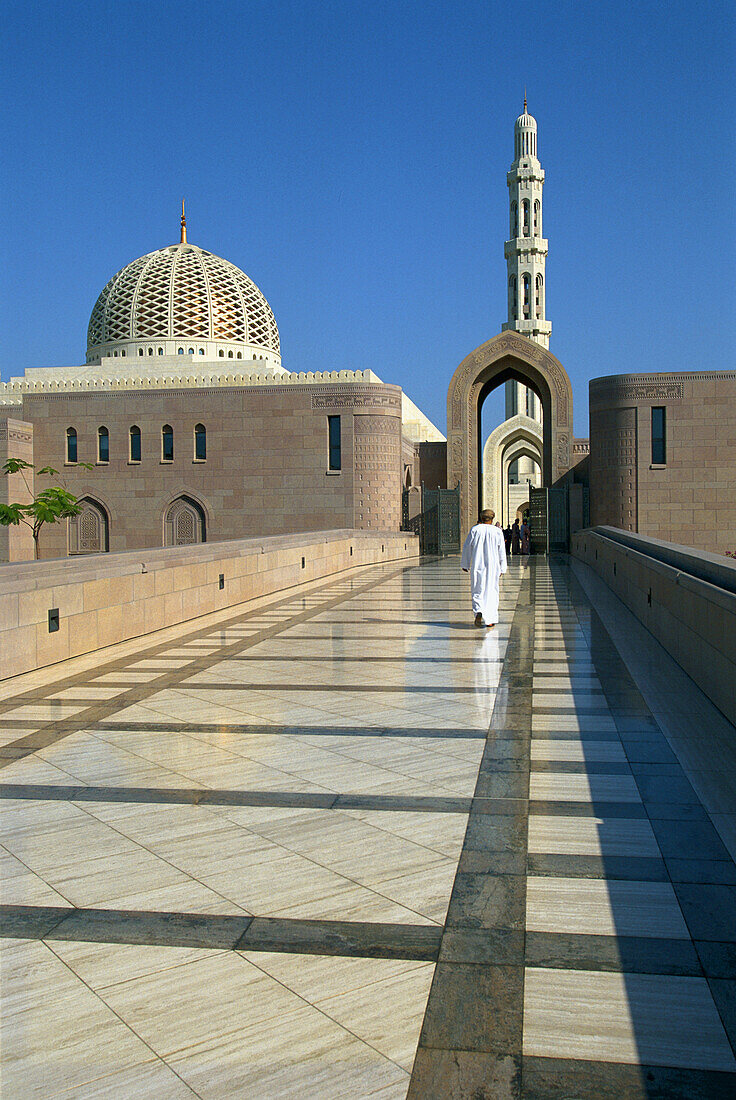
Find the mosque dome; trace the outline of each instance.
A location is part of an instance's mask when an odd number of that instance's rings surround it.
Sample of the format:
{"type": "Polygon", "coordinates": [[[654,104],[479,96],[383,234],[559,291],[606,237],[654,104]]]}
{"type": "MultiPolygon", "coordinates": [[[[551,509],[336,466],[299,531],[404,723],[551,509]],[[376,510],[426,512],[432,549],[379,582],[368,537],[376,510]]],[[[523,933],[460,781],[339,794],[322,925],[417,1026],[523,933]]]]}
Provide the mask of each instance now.
{"type": "Polygon", "coordinates": [[[87,363],[97,361],[103,356],[194,355],[265,361],[264,365],[280,367],[280,342],[275,318],[266,298],[246,274],[230,262],[187,242],[184,215],[180,243],[157,250],[132,261],[109,280],[96,301],[89,323],[87,343],[87,363]]]}

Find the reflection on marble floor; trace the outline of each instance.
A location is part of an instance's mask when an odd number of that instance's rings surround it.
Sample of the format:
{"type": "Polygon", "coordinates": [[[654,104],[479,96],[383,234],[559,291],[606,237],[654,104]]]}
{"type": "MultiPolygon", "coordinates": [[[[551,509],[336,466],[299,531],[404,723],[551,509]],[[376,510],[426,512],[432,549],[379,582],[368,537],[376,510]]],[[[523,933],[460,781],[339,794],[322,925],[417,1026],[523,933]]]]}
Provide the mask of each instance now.
{"type": "Polygon", "coordinates": [[[76,674],[74,661],[45,688],[5,693],[0,704],[0,959],[4,1029],[0,1088],[12,1097],[119,1097],[426,1098],[474,1095],[461,1082],[478,1079],[497,1097],[647,1097],[647,1083],[630,1076],[644,1063],[660,1095],[691,1096],[699,1073],[702,1096],[732,1095],[735,982],[732,927],[736,876],[732,856],[668,742],[589,602],[561,564],[514,560],[503,584],[500,623],[493,632],[473,628],[465,577],[453,559],[406,567],[377,566],[199,631],[191,622],[174,641],[116,658],[113,649],[94,670],[76,674]]]}
{"type": "MultiPolygon", "coordinates": [[[[198,635],[192,631],[162,651],[145,651],[22,701],[7,700],[0,715],[11,743],[30,729],[10,730],[17,718],[47,720],[84,713],[84,724],[2,768],[0,783],[41,787],[41,797],[3,798],[0,826],[3,905],[224,915],[388,926],[443,926],[467,821],[467,812],[391,811],[379,799],[470,799],[473,795],[519,581],[511,576],[505,588],[502,626],[482,639],[470,628],[464,578],[455,564],[403,571],[376,569],[198,635]],[[168,804],[165,791],[248,791],[298,799],[290,806],[168,804]],[[157,791],[154,802],[75,800],[64,787],[157,791]],[[300,794],[364,795],[363,807],[327,810],[297,805],[300,794]],[[291,624],[307,608],[312,618],[291,624]]],[[[432,961],[333,955],[327,932],[326,955],[8,938],[3,941],[3,1003],[8,1016],[2,1084],[8,1095],[39,1096],[369,1096],[405,1096],[434,966],[432,961]]]]}

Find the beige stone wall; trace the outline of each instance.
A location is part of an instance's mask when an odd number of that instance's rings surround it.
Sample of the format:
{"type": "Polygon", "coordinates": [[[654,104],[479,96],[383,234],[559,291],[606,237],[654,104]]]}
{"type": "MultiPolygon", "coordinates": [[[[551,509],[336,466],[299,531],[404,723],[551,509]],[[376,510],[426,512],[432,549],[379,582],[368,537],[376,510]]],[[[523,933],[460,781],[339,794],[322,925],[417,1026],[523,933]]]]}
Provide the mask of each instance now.
{"type": "Polygon", "coordinates": [[[700,372],[679,374],[625,375],[596,379],[590,383],[590,463],[591,523],[611,525],[658,539],[721,553],[736,549],[736,372],[700,372]],[[651,463],[651,407],[660,405],[666,409],[667,445],[666,464],[659,468],[651,463]]]}
{"type": "Polygon", "coordinates": [[[106,554],[47,562],[0,566],[0,679],[18,674],[231,607],[350,569],[378,563],[418,560],[418,538],[408,533],[378,533],[344,530],[205,545],[131,553],[106,554]],[[50,609],[59,610],[59,630],[50,633],[48,618],[50,609]],[[224,588],[219,587],[220,574],[224,579],[224,588]]]}
{"type": "Polygon", "coordinates": [[[732,723],[736,724],[736,563],[714,554],[694,553],[688,548],[638,536],[630,536],[631,546],[615,541],[617,531],[603,528],[583,531],[571,535],[571,554],[591,567],[643,624],[732,723]],[[650,554],[658,554],[669,560],[658,560],[650,554]]]}
{"type": "MultiPolygon", "coordinates": [[[[78,496],[89,496],[103,505],[109,515],[110,551],[163,546],[165,509],[173,499],[185,493],[199,503],[206,516],[207,541],[335,528],[398,530],[400,523],[401,459],[401,392],[398,387],[381,384],[346,383],[331,385],[291,385],[177,390],[28,394],[24,399],[24,417],[34,423],[36,463],[62,466],[69,489],[78,496]],[[342,430],[342,470],[328,471],[327,416],[340,415],[342,430]],[[78,461],[95,463],[93,471],[64,466],[66,429],[71,425],[78,433],[78,461]],[[207,430],[207,462],[194,460],[194,426],[202,422],[207,430]],[[129,463],[129,426],[138,425],[142,434],[142,462],[129,463]],[[161,462],[161,428],[166,423],[174,429],[174,461],[161,462]],[[97,429],[106,426],[110,440],[110,464],[97,465],[97,429]]],[[[42,537],[42,557],[60,557],[67,553],[66,524],[42,537]]]]}
{"type": "MultiPolygon", "coordinates": [[[[33,428],[32,424],[10,418],[0,418],[0,467],[10,458],[17,458],[33,464],[33,428]]],[[[31,530],[24,524],[8,527],[0,526],[0,562],[34,560],[34,546],[31,530]]],[[[33,500],[34,474],[31,470],[25,472],[25,478],[19,474],[5,476],[0,473],[0,503],[29,503],[33,500]]]]}

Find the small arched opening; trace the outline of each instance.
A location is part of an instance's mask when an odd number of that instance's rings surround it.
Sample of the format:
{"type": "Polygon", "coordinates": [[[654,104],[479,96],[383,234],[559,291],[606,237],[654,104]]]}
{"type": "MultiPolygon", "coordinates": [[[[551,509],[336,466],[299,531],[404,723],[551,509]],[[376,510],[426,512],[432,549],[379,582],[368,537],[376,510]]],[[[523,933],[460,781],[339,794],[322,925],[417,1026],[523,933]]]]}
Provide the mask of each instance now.
{"type": "Polygon", "coordinates": [[[68,519],[68,552],[70,556],[86,554],[108,552],[109,548],[109,518],[107,510],[101,502],[85,495],[77,501],[82,507],[82,511],[77,515],[68,519]]]}
{"type": "Polygon", "coordinates": [[[204,510],[200,504],[190,496],[183,494],[169,504],[164,513],[164,546],[182,546],[193,545],[206,542],[206,522],[204,510]]]}

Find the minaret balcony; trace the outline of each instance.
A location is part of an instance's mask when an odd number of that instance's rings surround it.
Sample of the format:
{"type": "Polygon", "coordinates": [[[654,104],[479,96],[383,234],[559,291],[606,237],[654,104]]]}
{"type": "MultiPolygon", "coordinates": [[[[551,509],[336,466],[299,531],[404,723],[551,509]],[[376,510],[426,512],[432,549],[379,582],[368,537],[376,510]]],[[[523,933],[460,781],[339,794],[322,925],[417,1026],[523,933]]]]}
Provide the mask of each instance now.
{"type": "Polygon", "coordinates": [[[518,319],[520,320],[508,321],[502,324],[502,331],[514,331],[533,339],[538,336],[549,337],[552,330],[552,325],[551,321],[540,319],[518,319]]]}
{"type": "Polygon", "coordinates": [[[534,253],[544,256],[548,255],[548,239],[537,237],[518,237],[513,239],[506,241],[504,247],[504,254],[507,259],[522,253],[534,253]]]}
{"type": "MultiPolygon", "coordinates": [[[[525,165],[524,166],[518,165],[511,168],[507,175],[507,183],[509,187],[515,186],[521,183],[538,182],[543,184],[545,179],[545,173],[537,161],[536,163],[532,162],[529,166],[525,165]]],[[[533,158],[525,158],[531,161],[533,158]]]]}

